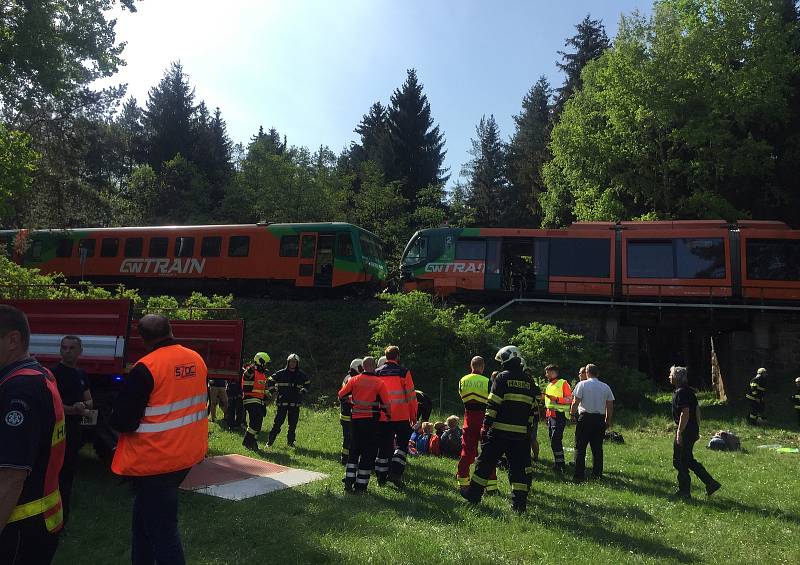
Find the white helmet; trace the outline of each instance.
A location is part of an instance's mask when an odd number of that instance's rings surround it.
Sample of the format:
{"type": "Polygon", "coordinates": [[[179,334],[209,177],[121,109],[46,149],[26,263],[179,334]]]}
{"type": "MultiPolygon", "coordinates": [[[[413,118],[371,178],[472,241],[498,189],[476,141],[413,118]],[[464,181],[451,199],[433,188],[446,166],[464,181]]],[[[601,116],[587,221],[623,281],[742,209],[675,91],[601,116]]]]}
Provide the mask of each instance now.
{"type": "Polygon", "coordinates": [[[386,364],[387,359],[386,356],[381,356],[378,361],[377,363],[377,367],[380,367],[386,364]]]}
{"type": "Polygon", "coordinates": [[[759,375],[763,374],[767,374],[767,370],[766,369],[762,367],[757,370],[757,374],[759,375]]]}
{"type": "Polygon", "coordinates": [[[522,367],[524,367],[524,361],[522,357],[518,348],[514,346],[510,345],[504,347],[499,350],[495,356],[495,360],[502,365],[504,365],[514,359],[519,359],[522,367]]]}
{"type": "Polygon", "coordinates": [[[357,358],[352,360],[350,365],[350,369],[354,371],[361,371],[362,367],[363,360],[361,358],[357,358]]]}
{"type": "Polygon", "coordinates": [[[298,355],[294,353],[291,353],[287,358],[287,363],[293,360],[297,362],[298,366],[300,363],[300,359],[298,355]]]}

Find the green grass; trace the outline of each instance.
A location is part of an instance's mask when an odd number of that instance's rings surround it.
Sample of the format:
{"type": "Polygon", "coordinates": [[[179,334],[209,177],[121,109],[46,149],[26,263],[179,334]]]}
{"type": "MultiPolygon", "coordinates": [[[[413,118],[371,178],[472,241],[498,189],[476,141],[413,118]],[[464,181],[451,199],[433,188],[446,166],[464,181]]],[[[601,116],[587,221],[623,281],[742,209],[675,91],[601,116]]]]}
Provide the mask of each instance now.
{"type": "MultiPolygon", "coordinates": [[[[799,446],[796,420],[789,422],[790,430],[749,428],[724,406],[705,406],[704,436],[696,447],[696,456],[724,486],[713,498],[707,499],[698,481],[693,481],[695,499],[690,503],[672,502],[667,498],[675,489],[675,476],[671,464],[672,426],[668,418],[667,396],[655,397],[652,413],[622,412],[617,430],[625,436],[625,445],[606,445],[606,479],[576,486],[548,471],[552,459],[543,426],[538,427],[544,462],[536,466],[527,515],[513,516],[509,508],[507,475],[500,471],[501,496],[489,497],[477,508],[466,506],[455,491],[455,460],[429,457],[412,458],[407,474],[406,493],[372,483],[367,496],[343,495],[341,488],[342,468],[337,461],[341,435],[336,411],[302,411],[296,450],[285,447],[285,431],[264,458],[277,463],[327,473],[328,479],[236,503],[189,492],[180,495],[180,526],[188,564],[265,563],[559,563],[799,563],[800,554],[800,455],[782,454],[755,446],[772,443],[799,446]],[[732,428],[740,434],[745,451],[736,453],[711,452],[703,447],[710,433],[719,428],[732,428]]],[[[78,473],[71,521],[55,563],[129,563],[131,493],[86,450],[78,473]]],[[[210,454],[244,453],[239,436],[211,424],[210,454]]],[[[572,445],[574,428],[568,427],[564,445],[572,445]]],[[[272,407],[264,428],[271,424],[272,407]]]]}

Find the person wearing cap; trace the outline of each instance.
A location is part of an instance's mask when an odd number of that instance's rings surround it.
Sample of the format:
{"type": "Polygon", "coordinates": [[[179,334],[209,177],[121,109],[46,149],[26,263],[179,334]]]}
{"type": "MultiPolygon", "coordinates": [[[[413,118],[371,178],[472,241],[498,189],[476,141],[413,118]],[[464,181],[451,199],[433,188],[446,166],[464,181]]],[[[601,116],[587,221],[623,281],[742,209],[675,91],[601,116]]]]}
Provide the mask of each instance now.
{"type": "MultiPolygon", "coordinates": [[[[341,455],[341,464],[346,466],[350,452],[351,438],[352,403],[351,395],[346,395],[339,398],[340,406],[340,420],[343,437],[341,455]]],[[[342,388],[346,385],[350,378],[359,374],[363,371],[363,361],[360,357],[351,361],[350,367],[342,382],[342,388]]]]}
{"type": "Polygon", "coordinates": [[[798,419],[798,423],[800,426],[800,376],[795,381],[795,386],[796,386],[792,400],[794,407],[798,419]]]}
{"type": "Polygon", "coordinates": [[[296,436],[296,429],[299,418],[300,406],[310,387],[310,378],[299,368],[300,358],[296,353],[291,353],[287,358],[287,364],[285,368],[275,373],[269,380],[269,386],[276,398],[277,409],[273,425],[268,438],[267,447],[271,447],[279,433],[284,422],[288,416],[289,427],[287,435],[287,442],[290,447],[294,447],[296,436]]]}
{"type": "Polygon", "coordinates": [[[745,395],[750,405],[750,409],[748,417],[748,422],[752,425],[757,425],[760,420],[765,422],[764,411],[764,397],[767,391],[766,385],[767,375],[767,370],[764,368],[759,368],[755,377],[750,381],[749,388],[749,392],[745,395]]]}

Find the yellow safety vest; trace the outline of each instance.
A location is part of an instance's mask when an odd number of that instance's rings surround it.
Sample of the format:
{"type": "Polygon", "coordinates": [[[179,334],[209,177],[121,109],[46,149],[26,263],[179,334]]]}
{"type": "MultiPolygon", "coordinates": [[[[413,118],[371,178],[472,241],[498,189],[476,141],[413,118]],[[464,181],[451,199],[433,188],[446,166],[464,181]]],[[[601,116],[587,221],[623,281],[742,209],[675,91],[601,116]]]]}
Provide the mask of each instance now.
{"type": "Polygon", "coordinates": [[[463,403],[479,403],[484,405],[488,402],[489,388],[489,379],[482,375],[472,373],[464,376],[460,381],[459,386],[459,393],[463,403]]]}
{"type": "Polygon", "coordinates": [[[558,403],[551,400],[548,396],[554,396],[559,398],[563,398],[563,386],[566,381],[563,379],[559,379],[554,382],[548,384],[545,391],[545,405],[547,409],[567,413],[570,407],[570,403],[558,403]]]}

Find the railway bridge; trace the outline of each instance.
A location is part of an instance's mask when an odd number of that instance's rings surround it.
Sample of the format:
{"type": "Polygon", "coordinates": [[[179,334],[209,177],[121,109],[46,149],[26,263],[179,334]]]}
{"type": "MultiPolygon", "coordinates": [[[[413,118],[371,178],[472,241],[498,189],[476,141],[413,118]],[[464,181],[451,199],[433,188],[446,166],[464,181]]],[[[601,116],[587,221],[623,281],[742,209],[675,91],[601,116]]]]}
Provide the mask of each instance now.
{"type": "Polygon", "coordinates": [[[786,391],[800,373],[800,307],[773,305],[706,303],[591,300],[544,298],[516,298],[490,311],[488,316],[494,319],[508,319],[516,322],[533,321],[553,324],[584,335],[595,342],[607,344],[620,364],[638,369],[662,384],[667,384],[668,369],[673,363],[689,367],[691,384],[708,388],[712,383],[712,349],[716,355],[725,391],[731,403],[742,401],[749,382],[759,367],[767,367],[776,387],[786,391]]]}

